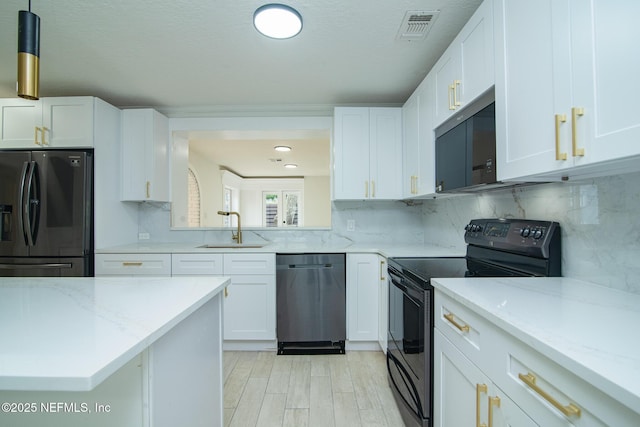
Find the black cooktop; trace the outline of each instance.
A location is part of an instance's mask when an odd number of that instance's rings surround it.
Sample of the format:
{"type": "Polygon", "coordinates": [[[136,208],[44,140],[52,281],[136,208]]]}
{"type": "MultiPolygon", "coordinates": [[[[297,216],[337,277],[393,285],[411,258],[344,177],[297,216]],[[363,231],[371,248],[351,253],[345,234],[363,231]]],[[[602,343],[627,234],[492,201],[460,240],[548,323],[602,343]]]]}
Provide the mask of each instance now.
{"type": "Polygon", "coordinates": [[[389,266],[394,268],[403,274],[412,276],[427,283],[433,278],[450,278],[465,277],[467,272],[467,261],[465,257],[424,258],[409,258],[391,258],[388,260],[389,266]]]}

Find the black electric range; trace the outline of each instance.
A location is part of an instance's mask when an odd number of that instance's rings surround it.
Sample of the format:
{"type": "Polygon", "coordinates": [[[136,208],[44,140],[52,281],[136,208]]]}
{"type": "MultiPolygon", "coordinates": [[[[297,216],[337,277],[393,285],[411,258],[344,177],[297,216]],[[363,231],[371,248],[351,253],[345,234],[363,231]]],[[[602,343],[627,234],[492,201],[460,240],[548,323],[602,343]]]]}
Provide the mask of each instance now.
{"type": "Polygon", "coordinates": [[[465,228],[464,240],[467,244],[466,257],[417,257],[389,258],[388,263],[389,291],[389,316],[387,361],[389,381],[405,422],[409,426],[430,427],[432,421],[433,403],[433,288],[430,282],[432,278],[485,277],[521,277],[532,276],[549,277],[561,275],[560,225],[556,222],[513,219],[473,219],[465,228]]]}

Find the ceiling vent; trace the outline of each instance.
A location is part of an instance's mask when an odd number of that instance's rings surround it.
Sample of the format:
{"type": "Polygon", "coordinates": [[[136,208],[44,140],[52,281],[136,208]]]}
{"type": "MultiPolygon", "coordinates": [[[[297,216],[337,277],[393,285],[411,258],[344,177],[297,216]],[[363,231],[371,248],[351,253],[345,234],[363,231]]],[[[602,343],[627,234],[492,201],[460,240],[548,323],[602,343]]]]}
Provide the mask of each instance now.
{"type": "Polygon", "coordinates": [[[397,39],[403,41],[420,41],[425,39],[427,35],[438,15],[440,11],[407,11],[403,19],[402,23],[398,32],[397,39]]]}

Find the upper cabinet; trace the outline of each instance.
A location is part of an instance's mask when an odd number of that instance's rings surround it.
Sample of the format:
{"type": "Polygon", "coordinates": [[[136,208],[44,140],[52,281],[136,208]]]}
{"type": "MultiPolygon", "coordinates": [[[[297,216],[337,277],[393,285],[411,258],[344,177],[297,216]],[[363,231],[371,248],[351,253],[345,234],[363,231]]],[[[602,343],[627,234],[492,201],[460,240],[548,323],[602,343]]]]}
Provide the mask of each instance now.
{"type": "Polygon", "coordinates": [[[169,193],[169,164],[168,160],[169,144],[169,137],[168,118],[152,109],[128,109],[122,111],[122,201],[145,201],[166,202],[170,200],[169,193]]]}
{"type": "Polygon", "coordinates": [[[402,110],[398,108],[384,108],[336,107],[334,114],[334,189],[333,196],[334,200],[375,199],[398,199],[402,197],[402,110]]]}
{"type": "Polygon", "coordinates": [[[36,101],[14,98],[0,99],[0,148],[36,149],[43,148],[89,148],[94,146],[94,109],[95,97],[54,97],[52,98],[42,98],[36,101]]]}
{"type": "Polygon", "coordinates": [[[494,84],[494,47],[493,0],[485,0],[476,11],[432,69],[435,86],[435,91],[433,99],[435,103],[435,126],[438,126],[457,111],[465,107],[468,103],[487,90],[494,84]]]}
{"type": "Polygon", "coordinates": [[[433,101],[435,89],[435,82],[434,75],[430,73],[404,105],[402,114],[403,120],[403,197],[408,198],[414,197],[429,196],[435,194],[435,145],[434,130],[435,114],[434,109],[436,105],[433,101]]]}
{"type": "Polygon", "coordinates": [[[634,104],[640,95],[640,84],[634,76],[640,74],[640,58],[629,53],[635,51],[640,29],[633,18],[640,12],[640,3],[621,0],[573,0],[561,1],[547,0],[533,3],[525,0],[495,0],[496,36],[496,105],[497,171],[499,180],[540,180],[602,175],[639,169],[640,164],[634,156],[640,155],[640,117],[634,104]]]}

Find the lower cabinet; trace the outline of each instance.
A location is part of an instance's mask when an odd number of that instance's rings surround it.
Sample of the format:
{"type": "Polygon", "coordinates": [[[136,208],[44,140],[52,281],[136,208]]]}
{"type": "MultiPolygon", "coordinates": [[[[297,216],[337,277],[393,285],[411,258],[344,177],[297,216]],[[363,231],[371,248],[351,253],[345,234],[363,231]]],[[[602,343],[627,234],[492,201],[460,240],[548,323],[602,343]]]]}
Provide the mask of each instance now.
{"type": "Polygon", "coordinates": [[[635,426],[640,425],[640,415],[609,396],[570,371],[498,327],[472,310],[436,290],[434,308],[434,426],[446,427],[459,425],[573,427],[635,426]]]}
{"type": "Polygon", "coordinates": [[[352,341],[366,341],[377,342],[379,338],[378,332],[379,328],[378,322],[380,275],[380,266],[379,255],[368,253],[364,254],[350,253],[346,256],[346,268],[347,332],[347,340],[352,341]]]}
{"type": "Polygon", "coordinates": [[[529,417],[508,397],[477,367],[468,359],[440,332],[436,329],[434,333],[434,427],[463,426],[503,426],[532,427],[538,425],[529,417]]]}
{"type": "Polygon", "coordinates": [[[230,276],[231,283],[224,292],[224,340],[276,340],[276,316],[275,253],[177,253],[171,254],[121,253],[119,254],[95,254],[96,276],[124,275],[129,276],[182,276],[193,275],[230,276]]]}
{"type": "Polygon", "coordinates": [[[378,340],[380,347],[385,354],[387,353],[388,326],[389,300],[389,285],[387,277],[387,262],[386,257],[378,256],[379,266],[380,272],[378,284],[378,340]]]}
{"type": "Polygon", "coordinates": [[[167,253],[161,253],[157,254],[151,253],[117,253],[112,254],[95,254],[95,276],[171,276],[171,254],[167,253]]]}

